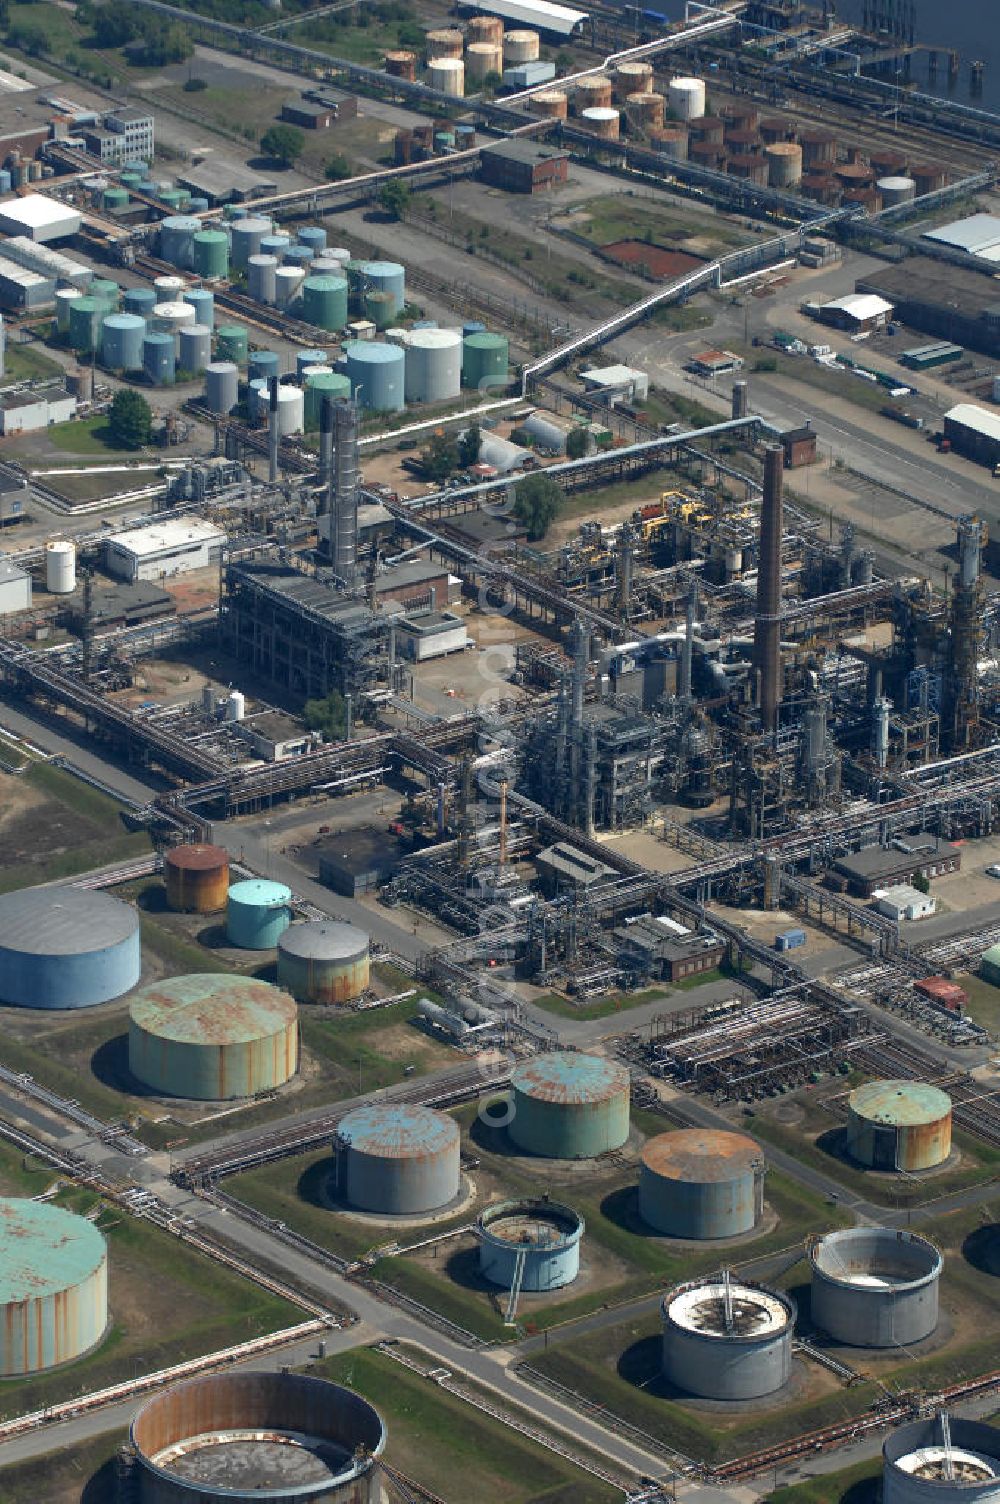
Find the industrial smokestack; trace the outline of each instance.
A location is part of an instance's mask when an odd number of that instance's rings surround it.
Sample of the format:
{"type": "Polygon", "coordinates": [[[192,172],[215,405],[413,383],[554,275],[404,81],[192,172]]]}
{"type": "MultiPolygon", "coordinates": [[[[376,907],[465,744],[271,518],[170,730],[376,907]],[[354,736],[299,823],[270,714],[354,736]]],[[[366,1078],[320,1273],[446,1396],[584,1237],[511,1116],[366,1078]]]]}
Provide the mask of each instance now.
{"type": "Polygon", "coordinates": [[[333,461],[333,501],[331,527],[332,562],[334,571],[348,589],[353,589],[356,582],[359,474],[358,463],[358,410],[354,401],[341,401],[334,406],[333,461]]]}
{"type": "Polygon", "coordinates": [[[278,422],[278,377],[271,377],[269,384],[269,481],[272,486],[278,483],[278,461],[279,445],[278,422]]]}
{"type": "Polygon", "coordinates": [[[780,445],[770,445],[765,449],[763,494],[754,639],[753,662],[758,675],[760,715],[764,730],[769,733],[776,729],[781,687],[780,640],[783,450],[780,445]]]}
{"type": "Polygon", "coordinates": [[[732,392],[732,419],[737,420],[745,418],[748,412],[748,382],[744,379],[734,381],[732,392]]]}
{"type": "Polygon", "coordinates": [[[590,633],[580,620],[575,619],[571,646],[572,656],[572,697],[571,724],[578,729],[583,721],[584,698],[590,647],[590,633]]]}
{"type": "Polygon", "coordinates": [[[318,515],[322,515],[329,511],[329,486],[332,469],[334,416],[333,411],[333,402],[328,396],[322,400],[319,457],[319,478],[322,489],[320,497],[318,515]]]}
{"type": "Polygon", "coordinates": [[[685,637],[682,645],[679,696],[682,700],[690,700],[692,689],[692,664],[694,627],[697,602],[697,585],[692,581],[686,606],[685,627],[685,637]]]}

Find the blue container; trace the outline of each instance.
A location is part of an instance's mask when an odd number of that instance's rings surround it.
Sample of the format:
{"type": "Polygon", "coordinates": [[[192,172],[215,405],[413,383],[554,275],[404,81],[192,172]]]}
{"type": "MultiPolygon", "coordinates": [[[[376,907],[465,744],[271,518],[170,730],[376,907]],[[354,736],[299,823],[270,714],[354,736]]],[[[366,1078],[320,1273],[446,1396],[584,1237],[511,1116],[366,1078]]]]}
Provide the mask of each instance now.
{"type": "Polygon", "coordinates": [[[775,949],[779,951],[787,951],[800,947],[806,943],[806,934],[802,929],[794,928],[782,933],[777,934],[775,940],[775,949]]]}
{"type": "Polygon", "coordinates": [[[315,348],[296,351],[296,377],[301,383],[304,371],[311,366],[327,364],[328,352],[324,349],[315,348]]]}
{"type": "Polygon", "coordinates": [[[148,177],[150,164],[145,161],[136,159],[126,161],[124,167],[126,171],[140,173],[144,177],[148,177]]]}
{"type": "Polygon", "coordinates": [[[214,327],[214,296],[212,292],[203,288],[196,288],[185,291],[182,296],[182,300],[195,308],[196,312],[196,322],[210,329],[214,327]]]}
{"type": "Polygon", "coordinates": [[[525,1199],[493,1203],[481,1214],[475,1231],[479,1242],[479,1267],[484,1279],[506,1290],[512,1289],[520,1262],[522,1289],[529,1292],[544,1292],[564,1287],[576,1279],[579,1269],[579,1248],[584,1229],[583,1219],[569,1207],[555,1202],[525,1199]]]}
{"type": "Polygon", "coordinates": [[[291,922],[291,892],[286,885],[264,879],[249,879],[233,885],[229,890],[227,904],[227,934],[231,943],[243,948],[260,950],[275,948],[281,935],[291,922]]]}
{"type": "Polygon", "coordinates": [[[252,382],[256,379],[267,379],[280,376],[280,359],[276,352],[265,350],[255,350],[248,355],[248,381],[252,382]]]}
{"type": "Polygon", "coordinates": [[[158,299],[154,289],[148,287],[126,288],[123,297],[123,312],[146,318],[150,317],[158,299]]]}
{"type": "Polygon", "coordinates": [[[283,261],[285,254],[291,244],[290,236],[283,233],[264,235],[260,243],[259,254],[275,256],[279,262],[283,261]]]}
{"type": "Polygon", "coordinates": [[[138,192],[148,197],[156,198],[158,194],[157,184],[152,180],[147,178],[142,180],[138,185],[138,192]]]}
{"type": "Polygon", "coordinates": [[[300,244],[311,249],[316,255],[327,248],[327,230],[320,226],[306,226],[298,231],[298,239],[300,244]]]}
{"type": "Polygon", "coordinates": [[[314,258],[315,254],[314,250],[303,244],[294,244],[289,246],[285,252],[283,260],[285,265],[295,265],[308,266],[314,258]]]}
{"type": "Polygon", "coordinates": [[[176,357],[175,336],[165,331],[155,331],[146,334],[143,340],[142,365],[144,372],[154,385],[164,385],[174,383],[176,368],[176,357]]]}

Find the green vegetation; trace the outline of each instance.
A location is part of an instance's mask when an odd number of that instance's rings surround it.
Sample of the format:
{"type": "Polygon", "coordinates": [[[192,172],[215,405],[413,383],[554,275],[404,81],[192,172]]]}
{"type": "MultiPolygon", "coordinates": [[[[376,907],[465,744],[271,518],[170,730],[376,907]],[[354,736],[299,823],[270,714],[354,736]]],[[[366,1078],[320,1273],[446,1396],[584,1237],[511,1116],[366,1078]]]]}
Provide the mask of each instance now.
{"type": "Polygon", "coordinates": [[[669,997],[671,992],[666,988],[653,988],[634,993],[613,993],[597,1001],[578,1005],[556,994],[546,994],[532,1000],[533,1005],[557,1016],[584,1021],[605,1017],[669,997]]]}
{"type": "Polygon", "coordinates": [[[261,136],[260,145],[263,152],[282,167],[287,168],[293,165],[302,154],[305,148],[305,138],[302,131],[292,125],[279,123],[272,126],[261,136]]]}
{"type": "MultiPolygon", "coordinates": [[[[324,1016],[302,1016],[301,1029],[304,1046],[328,1063],[336,1075],[338,1090],[370,1092],[406,1079],[408,1066],[414,1067],[410,1074],[421,1074],[447,1064],[452,1057],[451,1050],[414,1026],[411,1021],[418,1016],[416,996],[369,1012],[324,1016]],[[394,1034],[401,1047],[390,1056],[385,1050],[390,1034],[394,1034]]],[[[421,989],[421,996],[429,995],[425,989],[421,989]]]]}
{"type": "Polygon", "coordinates": [[[395,220],[399,221],[405,217],[410,199],[410,190],[407,184],[400,179],[393,179],[383,185],[379,193],[378,198],[380,207],[395,220]]]}
{"type": "Polygon", "coordinates": [[[799,1483],[778,1488],[766,1496],[767,1504],[879,1504],[882,1464],[880,1457],[874,1457],[839,1470],[808,1478],[799,1483]]]}
{"type": "Polygon", "coordinates": [[[972,974],[965,974],[957,977],[958,984],[964,988],[969,998],[967,1011],[970,1017],[992,1032],[1000,1032],[1000,989],[982,978],[972,974]]]}
{"type": "Polygon", "coordinates": [[[63,367],[34,344],[9,341],[7,345],[4,360],[6,382],[12,382],[47,379],[53,377],[62,377],[63,367]]]}
{"type": "Polygon", "coordinates": [[[61,452],[80,457],[92,456],[105,459],[128,452],[115,443],[108,417],[101,415],[54,424],[45,431],[45,438],[51,447],[61,452]]]}
{"type": "Polygon", "coordinates": [[[665,304],[655,309],[651,316],[651,322],[656,326],[674,332],[687,332],[711,326],[714,322],[714,316],[707,307],[690,302],[665,304]]]}
{"type": "Polygon", "coordinates": [[[517,482],[515,489],[514,513],[526,524],[528,541],[537,541],[542,539],[559,513],[563,499],[563,491],[554,480],[543,472],[536,472],[517,482]]]}
{"type": "Polygon", "coordinates": [[[146,853],[151,849],[147,832],[127,832],[122,822],[123,808],[112,799],[63,770],[48,763],[33,761],[21,778],[44,798],[35,801],[23,816],[14,815],[12,822],[0,830],[0,893],[77,874],[105,864],[146,853]],[[32,853],[31,860],[24,860],[28,850],[32,853]]]}
{"type": "Polygon", "coordinates": [[[345,698],[337,691],[332,689],[326,697],[306,701],[303,710],[303,720],[309,729],[321,731],[328,741],[336,741],[342,738],[346,730],[347,714],[345,698]]]}
{"type": "Polygon", "coordinates": [[[420,455],[419,462],[424,476],[430,481],[441,482],[447,479],[459,466],[459,448],[452,430],[438,430],[432,433],[427,445],[420,455]]]}
{"type": "Polygon", "coordinates": [[[424,43],[424,30],[417,20],[412,7],[406,0],[366,0],[365,4],[348,6],[329,15],[306,21],[295,30],[294,36],[305,44],[352,62],[380,64],[386,51],[401,48],[423,49],[424,43]]]}
{"type": "Polygon", "coordinates": [[[326,160],[324,164],[324,175],[328,181],[337,182],[350,177],[354,170],[350,161],[343,153],[334,152],[326,160]]]}
{"type": "Polygon", "coordinates": [[[567,459],[574,460],[583,458],[587,455],[590,443],[588,432],[583,427],[575,427],[566,436],[566,451],[567,459]]]}
{"type": "Polygon", "coordinates": [[[574,230],[601,246],[624,239],[638,239],[670,249],[682,249],[709,259],[725,250],[733,249],[752,242],[754,236],[720,215],[692,207],[661,203],[630,192],[604,195],[574,206],[574,230]]]}
{"type": "Polygon", "coordinates": [[[37,1504],[44,1499],[47,1504],[78,1504],[82,1497],[89,1504],[114,1504],[116,1497],[116,1452],[127,1439],[127,1431],[114,1432],[25,1461],[6,1464],[2,1471],[2,1504],[37,1504]]]}
{"type": "Polygon", "coordinates": [[[124,388],[117,392],[112,402],[108,419],[109,443],[115,447],[126,450],[137,450],[149,444],[151,435],[152,411],[148,403],[140,393],[132,389],[124,388]]]}

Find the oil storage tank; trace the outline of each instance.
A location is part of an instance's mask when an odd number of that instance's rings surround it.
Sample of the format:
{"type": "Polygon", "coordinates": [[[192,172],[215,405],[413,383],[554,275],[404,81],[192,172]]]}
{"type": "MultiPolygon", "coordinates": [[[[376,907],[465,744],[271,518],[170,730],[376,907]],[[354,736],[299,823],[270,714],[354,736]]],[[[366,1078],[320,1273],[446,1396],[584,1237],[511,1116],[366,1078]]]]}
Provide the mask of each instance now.
{"type": "Polygon", "coordinates": [[[660,1305],[663,1324],[663,1372],[668,1381],[691,1394],[718,1400],[744,1400],[760,1397],[781,1388],[790,1377],[795,1306],[787,1294],[730,1278],[726,1270],[721,1278],[687,1282],[667,1293],[660,1305]]]}
{"type": "Polygon", "coordinates": [[[322,1003],[343,1003],[355,1000],[368,988],[370,976],[369,937],[364,931],[348,923],[325,919],[291,924],[278,939],[277,981],[300,1001],[322,1003]]]}
{"type": "Polygon", "coordinates": [[[246,268],[249,258],[261,254],[261,241],[271,233],[271,221],[265,218],[249,216],[233,222],[231,229],[231,264],[237,268],[246,268]]]}
{"type": "Polygon", "coordinates": [[[483,1277],[493,1284],[509,1290],[514,1285],[520,1265],[520,1288],[529,1292],[544,1292],[564,1287],[576,1279],[579,1271],[580,1244],[585,1226],[583,1219],[570,1207],[542,1198],[503,1201],[487,1207],[477,1219],[476,1234],[479,1244],[479,1268],[483,1277]]]}
{"type": "Polygon", "coordinates": [[[508,1133],[513,1142],[527,1152],[552,1159],[588,1159],[623,1146],[629,1134],[630,1080],[627,1069],[616,1063],[598,1056],[569,1051],[555,1051],[521,1062],[513,1072],[508,1133]]]}
{"type": "Polygon", "coordinates": [[[764,1156],[759,1146],[745,1135],[713,1129],[691,1129],[663,1133],[647,1141],[642,1151],[638,1194],[640,1215],[646,1224],[670,1236],[692,1239],[729,1238],[752,1230],[761,1216],[763,1205],[764,1156]]]}
{"type": "Polygon", "coordinates": [[[883,1447],[883,1504],[997,1504],[1000,1499],[1000,1430],[983,1422],[948,1416],[946,1429],[943,1416],[939,1414],[900,1426],[887,1437],[883,1447]]]}
{"type": "Polygon", "coordinates": [[[934,1167],[947,1159],[951,1150],[952,1106],[950,1097],[943,1091],[929,1084],[908,1080],[882,1080],[865,1083],[849,1095],[846,1145],[848,1153],[861,1164],[876,1170],[913,1172],[934,1167]]]}
{"type": "Polygon", "coordinates": [[[113,370],[135,371],[142,367],[142,344],[146,329],[145,320],[137,315],[122,313],[111,315],[104,319],[102,327],[102,363],[113,370]]]}
{"type": "Polygon", "coordinates": [[[149,380],[156,385],[165,385],[174,382],[176,368],[176,340],[174,334],[163,331],[151,331],[144,335],[142,368],[149,380]]]}
{"type": "Polygon", "coordinates": [[[52,594],[71,594],[76,586],[76,555],[75,544],[68,540],[53,540],[46,544],[45,556],[46,566],[46,590],[52,594]]]}
{"type": "Polygon", "coordinates": [[[48,1202],[3,1198],[0,1202],[0,1378],[25,1377],[80,1358],[100,1342],[107,1328],[108,1259],[105,1238],[89,1220],[48,1202]]]}
{"type": "Polygon", "coordinates": [[[461,1184],[459,1127],[451,1117],[428,1107],[392,1102],[374,1102],[350,1111],[340,1122],[334,1146],[337,1196],[358,1210],[386,1215],[413,1215],[434,1212],[457,1198],[461,1184]]]}
{"type": "Polygon", "coordinates": [[[239,368],[233,361],[215,361],[208,364],[205,369],[206,391],[206,404],[213,413],[228,414],[235,408],[239,400],[239,368]]]}
{"type": "Polygon", "coordinates": [[[467,334],[463,340],[462,369],[462,384],[469,389],[481,391],[506,386],[508,378],[509,352],[509,341],[505,335],[484,331],[467,334]]]}
{"type": "Polygon", "coordinates": [[[351,382],[352,394],[364,409],[381,412],[401,411],[405,404],[405,361],[404,350],[399,346],[373,341],[354,340],[345,342],[342,348],[346,359],[346,372],[351,382]]]}
{"type": "Polygon", "coordinates": [[[9,1004],[42,1009],[69,1009],[95,1005],[119,997],[138,983],[141,970],[139,918],[134,908],[105,893],[72,887],[29,888],[0,896],[0,998],[9,1004]]]}
{"type": "Polygon", "coordinates": [[[207,325],[193,324],[181,329],[178,338],[178,368],[195,376],[205,371],[211,362],[212,331],[207,325]]]}
{"type": "Polygon", "coordinates": [[[412,331],[405,345],[405,393],[407,401],[433,403],[460,396],[463,344],[461,332],[456,329],[422,329],[412,331]]]}
{"type": "Polygon", "coordinates": [[[301,316],[304,322],[328,331],[338,331],[346,325],[348,316],[348,286],[345,278],[331,275],[310,275],[301,284],[301,316]]]}
{"type": "Polygon", "coordinates": [[[933,1243],[906,1230],[871,1227],[858,1227],[832,1232],[816,1240],[809,1252],[811,1268],[811,1314],[814,1324],[838,1341],[857,1347],[894,1347],[918,1342],[931,1334],[938,1323],[939,1282],[944,1260],[933,1243]]]}
{"type": "Polygon", "coordinates": [[[203,1504],[224,1499],[227,1504],[257,1504],[264,1499],[276,1504],[384,1504],[385,1492],[376,1460],[385,1448],[386,1430],[378,1411],[355,1391],[312,1376],[286,1372],[240,1371],[200,1376],[162,1390],[142,1405],[131,1424],[130,1439],[136,1457],[135,1504],[203,1504]]]}
{"type": "Polygon", "coordinates": [[[199,231],[193,238],[193,267],[196,274],[207,280],[218,280],[227,277],[229,268],[229,238],[223,230],[207,228],[199,231]]]}
{"type": "Polygon", "coordinates": [[[394,315],[398,316],[402,311],[405,304],[405,269],[402,264],[390,261],[373,260],[362,262],[360,273],[366,290],[372,289],[390,294],[394,300],[394,315]]]}
{"type": "Polygon", "coordinates": [[[238,882],[229,888],[227,899],[227,935],[231,944],[249,949],[268,949],[276,946],[281,935],[291,922],[291,890],[283,884],[258,878],[238,882]]]}
{"type": "Polygon", "coordinates": [[[670,80],[668,87],[668,101],[671,112],[678,120],[687,121],[703,117],[706,112],[706,88],[703,79],[688,77],[677,77],[670,80]]]}
{"type": "Polygon", "coordinates": [[[260,303],[274,304],[276,296],[276,273],[278,264],[277,257],[258,254],[248,258],[247,269],[248,280],[247,285],[249,296],[260,303]]]}
{"type": "Polygon", "coordinates": [[[164,855],[164,872],[167,902],[170,908],[176,912],[213,913],[225,909],[229,884],[229,855],[225,848],[205,843],[192,843],[174,847],[164,855]]]}
{"type": "Polygon", "coordinates": [[[217,973],[177,976],[141,989],[131,1003],[129,1026],[129,1068],[134,1077],[158,1094],[209,1101],[251,1097],[278,1088],[293,1077],[298,1067],[298,1022],[296,1001],[280,988],[253,978],[217,973]]]}
{"type": "Polygon", "coordinates": [[[159,255],[161,259],[181,268],[189,269],[193,262],[193,241],[196,234],[203,230],[201,219],[191,215],[173,215],[165,218],[160,222],[158,234],[159,255]]]}

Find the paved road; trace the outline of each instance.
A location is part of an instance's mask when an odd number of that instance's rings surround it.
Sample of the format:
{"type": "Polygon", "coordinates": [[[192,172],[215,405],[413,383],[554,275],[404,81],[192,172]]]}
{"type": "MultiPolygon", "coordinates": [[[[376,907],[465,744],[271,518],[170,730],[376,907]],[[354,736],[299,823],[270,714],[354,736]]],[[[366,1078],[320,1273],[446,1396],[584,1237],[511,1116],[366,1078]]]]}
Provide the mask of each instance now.
{"type": "Polygon", "coordinates": [[[119,791],[125,798],[144,805],[164,789],[164,784],[143,770],[135,771],[115,761],[107,750],[98,755],[87,749],[93,746],[93,741],[69,724],[64,727],[54,719],[50,720],[34,709],[29,713],[0,696],[0,725],[51,753],[62,755],[91,775],[119,791]]]}

